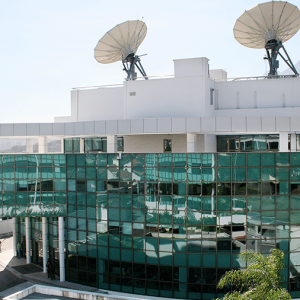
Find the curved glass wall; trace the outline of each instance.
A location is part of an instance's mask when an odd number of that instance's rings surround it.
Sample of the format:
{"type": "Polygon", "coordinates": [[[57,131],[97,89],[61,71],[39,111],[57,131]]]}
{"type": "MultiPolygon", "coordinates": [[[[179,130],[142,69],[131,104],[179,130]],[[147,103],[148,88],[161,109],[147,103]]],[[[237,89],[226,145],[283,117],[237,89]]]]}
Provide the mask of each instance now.
{"type": "Polygon", "coordinates": [[[216,290],[216,283],[227,270],[246,267],[244,262],[237,257],[242,250],[252,250],[267,254],[275,246],[285,252],[285,268],[282,273],[284,286],[289,289],[293,297],[300,297],[300,195],[300,153],[265,153],[173,154],[122,154],[121,160],[117,154],[77,154],[12,156],[8,155],[1,158],[2,209],[5,216],[21,215],[34,205],[37,216],[66,216],[66,277],[69,281],[117,291],[157,296],[196,299],[211,299],[222,295],[227,290],[216,290]]]}

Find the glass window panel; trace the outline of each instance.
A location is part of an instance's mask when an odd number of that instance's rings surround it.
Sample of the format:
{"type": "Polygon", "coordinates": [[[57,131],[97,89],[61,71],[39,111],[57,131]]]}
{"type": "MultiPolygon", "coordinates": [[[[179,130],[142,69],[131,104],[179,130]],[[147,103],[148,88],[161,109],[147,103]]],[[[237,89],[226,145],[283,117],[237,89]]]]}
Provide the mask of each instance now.
{"type": "Polygon", "coordinates": [[[201,185],[197,183],[189,183],[188,186],[188,195],[193,195],[198,196],[196,195],[200,196],[201,194],[201,185]]]}
{"type": "Polygon", "coordinates": [[[257,181],[261,180],[261,169],[259,168],[248,168],[247,171],[247,179],[252,181],[257,181]]]}
{"type": "Polygon", "coordinates": [[[289,160],[290,154],[288,153],[276,153],[276,165],[279,166],[289,166],[289,160]]]}
{"type": "Polygon", "coordinates": [[[297,209],[298,211],[300,208],[300,196],[291,196],[291,209],[293,210],[297,209]]]}
{"type": "Polygon", "coordinates": [[[77,216],[81,218],[86,218],[86,207],[84,206],[77,206],[77,216]]]}
{"type": "Polygon", "coordinates": [[[262,180],[265,181],[275,180],[275,168],[262,168],[262,180]]]}
{"type": "Polygon", "coordinates": [[[239,151],[240,149],[239,138],[231,138],[230,136],[229,141],[229,149],[230,153],[232,151],[239,151]]]}
{"type": "MultiPolygon", "coordinates": [[[[298,153],[292,152],[291,154],[290,152],[291,166],[300,166],[300,153],[298,153]]],[[[297,151],[299,151],[299,147],[298,146],[297,151]]],[[[297,137],[298,139],[298,134],[297,137]]]]}
{"type": "Polygon", "coordinates": [[[263,196],[262,199],[262,210],[275,210],[275,197],[269,196],[263,196]]]}
{"type": "Polygon", "coordinates": [[[202,166],[205,167],[215,167],[216,159],[216,158],[215,154],[208,153],[204,153],[203,155],[202,153],[202,166]]]}
{"type": "Polygon", "coordinates": [[[259,197],[248,197],[247,200],[247,208],[249,211],[253,211],[260,210],[261,208],[261,198],[259,197]]]}
{"type": "Polygon", "coordinates": [[[202,210],[211,211],[215,211],[216,209],[216,198],[214,197],[202,197],[202,210]]]}
{"type": "Polygon", "coordinates": [[[94,167],[87,167],[86,170],[86,178],[89,179],[94,179],[96,178],[95,169],[94,167]]]}
{"type": "Polygon", "coordinates": [[[231,183],[227,183],[219,182],[217,185],[217,194],[220,195],[231,195],[231,183]]]}
{"type": "MultiPolygon", "coordinates": [[[[262,224],[275,224],[275,211],[262,211],[262,224]]],[[[263,229],[262,232],[263,239],[264,238],[268,238],[266,239],[275,238],[275,230],[271,229],[263,229]],[[265,232],[263,231],[265,230],[265,232]]],[[[275,242],[274,240],[273,242],[275,242]]]]}
{"type": "Polygon", "coordinates": [[[246,182],[243,182],[239,183],[232,183],[232,194],[235,195],[246,195],[246,182]]]}
{"type": "Polygon", "coordinates": [[[217,175],[218,173],[217,177],[218,181],[231,181],[231,169],[229,168],[218,168],[217,171],[217,175]]]}
{"type": "Polygon", "coordinates": [[[246,169],[244,168],[232,168],[232,178],[233,176],[232,180],[235,181],[245,181],[246,179],[246,169]]]}
{"type": "Polygon", "coordinates": [[[291,174],[291,180],[300,180],[300,167],[292,167],[290,168],[291,174]]]}
{"type": "Polygon", "coordinates": [[[73,151],[75,152],[79,152],[80,150],[80,139],[73,139],[73,151]]]}
{"type": "Polygon", "coordinates": [[[267,143],[268,150],[273,151],[278,151],[279,149],[279,135],[266,135],[267,143]]]}
{"type": "Polygon", "coordinates": [[[214,183],[203,183],[202,186],[202,195],[207,195],[208,197],[208,195],[212,196],[216,194],[216,184],[214,183]]]}
{"type": "Polygon", "coordinates": [[[132,154],[132,163],[134,167],[144,167],[145,163],[145,159],[144,154],[132,154]]]}
{"type": "Polygon", "coordinates": [[[57,154],[55,155],[53,155],[53,160],[54,166],[65,166],[66,164],[65,159],[65,155],[61,155],[57,154]]]}
{"type": "Polygon", "coordinates": [[[266,140],[266,136],[264,135],[254,135],[253,139],[254,141],[254,151],[265,151],[267,148],[266,140]]]}
{"type": "Polygon", "coordinates": [[[289,175],[290,169],[288,168],[283,167],[280,167],[276,168],[276,175],[278,180],[289,180],[290,176],[289,175]]]}
{"type": "Polygon", "coordinates": [[[62,193],[64,192],[60,193],[54,193],[54,203],[57,204],[66,204],[66,193],[62,193]]]}
{"type": "Polygon", "coordinates": [[[242,153],[232,153],[232,166],[237,167],[242,167],[246,166],[246,154],[242,153]]]}
{"type": "Polygon", "coordinates": [[[265,166],[275,166],[275,154],[273,153],[262,153],[262,165],[265,166]]]}
{"type": "Polygon", "coordinates": [[[277,196],[276,202],[276,206],[277,210],[288,210],[290,206],[289,204],[290,200],[289,202],[289,196],[277,196]]]}
{"type": "Polygon", "coordinates": [[[14,179],[14,168],[2,168],[2,175],[3,179],[14,179]]]}
{"type": "Polygon", "coordinates": [[[145,168],[145,173],[147,182],[148,181],[157,181],[158,179],[158,169],[156,168],[145,168]]]}
{"type": "MultiPolygon", "coordinates": [[[[183,209],[187,208],[186,207],[186,197],[184,196],[185,197],[175,196],[174,194],[173,199],[173,209],[180,209],[178,210],[183,209]]],[[[168,206],[168,208],[172,209],[172,208],[168,206]]],[[[170,204],[170,201],[169,202],[170,204]]]]}
{"type": "MultiPolygon", "coordinates": [[[[289,224],[289,212],[287,211],[276,211],[276,223],[279,224],[289,224]]],[[[277,236],[278,238],[278,234],[276,234],[277,236]]]]}
{"type": "Polygon", "coordinates": [[[156,154],[146,154],[145,157],[146,166],[149,167],[157,167],[158,163],[158,155],[156,154]]]}
{"type": "Polygon", "coordinates": [[[211,181],[215,181],[216,174],[215,176],[215,174],[216,172],[214,168],[203,168],[202,171],[202,181],[206,181],[207,182],[211,181]]]}
{"type": "Polygon", "coordinates": [[[229,154],[221,153],[223,154],[217,154],[218,163],[218,167],[230,167],[231,165],[231,156],[230,152],[229,154]]]}
{"type": "Polygon", "coordinates": [[[227,152],[228,150],[228,138],[226,137],[227,138],[222,138],[218,137],[217,142],[218,148],[218,152],[227,152]]]}
{"type": "Polygon", "coordinates": [[[115,221],[119,221],[120,219],[119,213],[119,209],[109,208],[108,213],[108,220],[115,221]]]}
{"type": "Polygon", "coordinates": [[[144,208],[145,206],[145,199],[144,195],[138,196],[134,196],[136,195],[132,196],[133,202],[133,208],[144,208]]]}
{"type": "Polygon", "coordinates": [[[159,160],[158,162],[160,167],[171,167],[172,165],[172,154],[159,154],[159,160]]]}
{"type": "Polygon", "coordinates": [[[251,167],[254,166],[260,166],[261,164],[261,157],[260,153],[248,153],[247,156],[247,165],[251,167]]]}
{"type": "MultiPolygon", "coordinates": [[[[130,222],[132,221],[132,214],[130,209],[121,209],[121,221],[130,222]]],[[[131,225],[130,223],[126,224],[123,224],[124,230],[126,226],[127,231],[122,233],[127,234],[132,234],[131,225]]]]}
{"type": "Polygon", "coordinates": [[[141,181],[145,179],[144,172],[144,168],[133,168],[132,173],[132,179],[134,180],[141,181]]]}
{"type": "Polygon", "coordinates": [[[278,183],[276,188],[277,190],[277,194],[283,195],[285,194],[289,194],[289,182],[279,182],[279,190],[278,187],[278,183]]]}
{"type": "Polygon", "coordinates": [[[186,195],[186,183],[180,182],[176,183],[173,183],[173,192],[171,192],[175,195],[186,195]]]}
{"type": "Polygon", "coordinates": [[[217,203],[218,207],[218,211],[230,211],[231,209],[231,198],[229,197],[218,197],[217,203]]]}
{"type": "MultiPolygon", "coordinates": [[[[170,168],[159,168],[159,180],[162,181],[172,181],[172,169],[170,168]]],[[[185,169],[183,169],[184,171],[185,173],[185,169]]]]}
{"type": "Polygon", "coordinates": [[[259,182],[248,182],[247,185],[247,194],[249,195],[253,195],[257,194],[260,195],[261,193],[261,183],[259,182]]]}
{"type": "Polygon", "coordinates": [[[65,191],[66,189],[66,180],[62,179],[61,180],[57,179],[55,180],[54,181],[54,190],[57,191],[65,191]]]}
{"type": "Polygon", "coordinates": [[[64,152],[72,152],[73,150],[73,146],[72,139],[64,139],[64,152]]]}
{"type": "MultiPolygon", "coordinates": [[[[162,224],[172,224],[172,211],[160,211],[159,214],[159,223],[162,224]]],[[[162,225],[160,225],[159,230],[161,233],[165,233],[167,232],[166,228],[162,225]]],[[[175,220],[174,223],[176,223],[175,220]]]]}
{"type": "Polygon", "coordinates": [[[190,210],[194,210],[201,211],[201,198],[199,197],[188,197],[188,209],[190,210]]]}
{"type": "Polygon", "coordinates": [[[254,150],[254,146],[253,137],[252,135],[247,135],[245,136],[240,136],[240,150],[243,151],[250,151],[254,150]]]}
{"type": "MultiPolygon", "coordinates": [[[[172,180],[176,181],[185,181],[186,179],[186,169],[184,168],[173,168],[173,175],[174,179],[172,180]]],[[[162,170],[161,168],[160,170],[162,170]]],[[[169,170],[171,170],[170,168],[169,170]]],[[[169,179],[171,180],[173,179],[169,179]]]]}
{"type": "Polygon", "coordinates": [[[109,167],[107,170],[107,178],[110,179],[115,179],[115,180],[119,179],[119,169],[116,167],[109,167]]]}

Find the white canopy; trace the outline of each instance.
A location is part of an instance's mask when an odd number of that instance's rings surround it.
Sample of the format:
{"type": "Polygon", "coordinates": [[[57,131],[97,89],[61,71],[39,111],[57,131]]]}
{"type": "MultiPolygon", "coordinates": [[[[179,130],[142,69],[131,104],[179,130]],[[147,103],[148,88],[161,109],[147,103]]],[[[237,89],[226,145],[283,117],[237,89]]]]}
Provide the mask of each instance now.
{"type": "Polygon", "coordinates": [[[233,30],[235,39],[241,44],[246,47],[259,49],[264,48],[267,42],[273,39],[284,43],[296,34],[300,27],[300,12],[297,7],[287,2],[280,2],[273,1],[259,4],[250,9],[245,11],[236,22],[233,30]]]}
{"type": "Polygon", "coordinates": [[[99,63],[106,64],[112,63],[117,61],[121,61],[131,54],[135,54],[138,48],[143,41],[145,37],[147,32],[147,28],[145,23],[136,19],[135,21],[128,21],[120,24],[116,26],[105,34],[98,43],[94,51],[94,57],[99,63]]]}

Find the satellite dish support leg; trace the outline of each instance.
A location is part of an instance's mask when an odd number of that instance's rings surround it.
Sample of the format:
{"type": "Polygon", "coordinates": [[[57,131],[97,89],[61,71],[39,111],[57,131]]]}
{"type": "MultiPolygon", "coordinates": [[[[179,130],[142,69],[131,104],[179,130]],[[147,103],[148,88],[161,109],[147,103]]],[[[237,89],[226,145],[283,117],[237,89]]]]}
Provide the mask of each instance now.
{"type": "Polygon", "coordinates": [[[296,69],[289,56],[286,50],[285,49],[285,48],[282,44],[282,47],[287,58],[287,60],[279,51],[278,53],[280,56],[286,63],[295,74],[295,75],[299,75],[296,69]]]}

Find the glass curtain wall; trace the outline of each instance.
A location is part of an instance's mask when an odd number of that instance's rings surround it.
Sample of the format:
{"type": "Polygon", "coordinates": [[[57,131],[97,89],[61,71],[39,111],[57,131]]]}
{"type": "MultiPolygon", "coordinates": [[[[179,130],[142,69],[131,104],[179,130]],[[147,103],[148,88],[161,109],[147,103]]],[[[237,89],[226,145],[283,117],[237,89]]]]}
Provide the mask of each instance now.
{"type": "Polygon", "coordinates": [[[123,154],[121,158],[116,154],[18,155],[3,155],[0,160],[1,212],[4,217],[18,216],[20,238],[25,240],[24,216],[37,217],[47,216],[49,221],[49,253],[58,267],[58,216],[65,216],[66,238],[66,280],[105,289],[156,296],[196,299],[210,299],[222,296],[227,290],[216,290],[216,284],[227,270],[247,267],[237,256],[242,250],[252,250],[267,254],[276,247],[285,252],[285,267],[283,271],[283,285],[289,289],[293,297],[300,297],[300,153],[283,153],[253,152],[249,153],[187,154],[123,154]]]}

